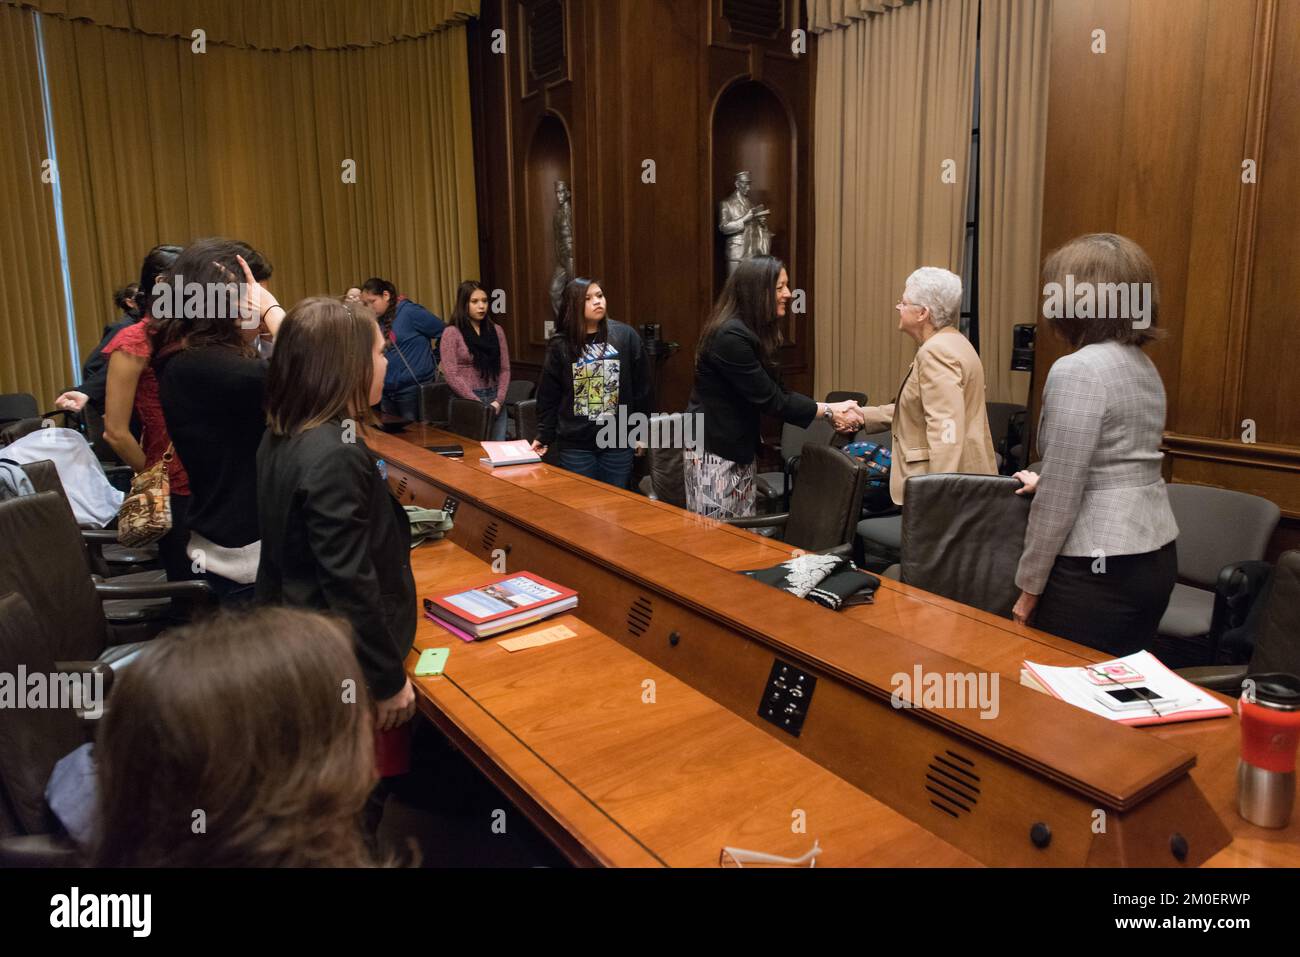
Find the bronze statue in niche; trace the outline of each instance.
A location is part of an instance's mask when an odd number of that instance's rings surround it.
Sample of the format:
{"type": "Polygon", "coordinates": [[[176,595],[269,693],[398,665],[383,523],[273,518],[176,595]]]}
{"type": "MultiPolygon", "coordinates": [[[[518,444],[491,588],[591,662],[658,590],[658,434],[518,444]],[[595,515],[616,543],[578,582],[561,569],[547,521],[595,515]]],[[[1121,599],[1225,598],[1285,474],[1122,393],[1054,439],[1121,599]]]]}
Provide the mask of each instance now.
{"type": "Polygon", "coordinates": [[[756,256],[770,253],[772,234],[767,225],[767,221],[770,211],[767,207],[754,205],[749,198],[752,182],[751,174],[747,171],[739,171],[735,177],[735,191],[720,203],[718,230],[723,234],[728,277],[742,260],[756,256]]]}
{"type": "Polygon", "coordinates": [[[570,189],[566,181],[556,181],[555,186],[557,206],[553,221],[554,238],[556,249],[556,265],[549,289],[553,311],[558,318],[564,287],[575,276],[574,257],[574,239],[570,189]]]}

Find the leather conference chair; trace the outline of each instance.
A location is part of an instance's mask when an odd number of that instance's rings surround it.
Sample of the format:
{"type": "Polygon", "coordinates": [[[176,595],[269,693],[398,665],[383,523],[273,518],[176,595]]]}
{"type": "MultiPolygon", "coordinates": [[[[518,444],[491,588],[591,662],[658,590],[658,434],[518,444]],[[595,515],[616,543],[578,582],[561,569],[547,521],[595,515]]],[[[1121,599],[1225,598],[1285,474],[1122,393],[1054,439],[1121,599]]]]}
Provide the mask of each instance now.
{"type": "Polygon", "coordinates": [[[827,393],[826,397],[824,401],[831,404],[837,403],[846,400],[852,400],[861,405],[867,405],[867,393],[849,390],[835,390],[827,393]]]}
{"type": "Polygon", "coordinates": [[[1031,501],[1014,493],[1022,484],[1011,477],[942,473],[909,477],[906,483],[901,523],[900,581],[1007,618],[1020,594],[1014,581],[1022,550],[1031,501]]]}
{"type": "Polygon", "coordinates": [[[514,413],[516,417],[516,438],[530,442],[536,440],[538,433],[538,424],[537,401],[530,398],[516,403],[514,407],[514,413]]]}
{"type": "Polygon", "coordinates": [[[809,427],[804,428],[787,423],[783,424],[779,451],[783,467],[781,472],[759,473],[756,479],[758,494],[768,502],[780,502],[779,507],[786,510],[792,508],[791,495],[797,476],[802,451],[807,445],[830,446],[837,435],[832,425],[823,419],[817,419],[809,427]]]}
{"type": "Polygon", "coordinates": [[[155,622],[150,637],[171,621],[189,618],[212,602],[212,593],[207,583],[199,581],[120,584],[114,581],[94,582],[80,533],[66,504],[55,492],[45,492],[0,502],[0,540],[6,544],[0,551],[0,591],[22,594],[45,629],[53,659],[65,661],[98,661],[110,666],[131,656],[143,642],[119,642],[120,631],[110,629],[102,603],[109,600],[168,598],[174,602],[169,622],[155,622]]]}
{"type": "MultiPolygon", "coordinates": [[[[117,544],[115,529],[82,528],[81,533],[86,546],[90,567],[95,578],[110,579],[117,585],[150,585],[166,582],[166,574],[158,563],[158,547],[154,545],[143,548],[127,548],[117,544]]],[[[138,599],[112,599],[104,602],[104,613],[112,635],[119,641],[145,640],[176,621],[176,612],[169,598],[142,598],[138,599]]],[[[43,460],[21,466],[38,492],[55,491],[66,500],[66,493],[53,461],[43,460]]]]}
{"type": "MultiPolygon", "coordinates": [[[[519,404],[525,401],[532,400],[536,390],[536,383],[526,380],[520,380],[512,379],[507,388],[506,394],[503,405],[503,410],[507,416],[507,436],[514,438],[525,438],[519,419],[519,404]]],[[[535,439],[535,434],[528,441],[535,439]]]]}
{"type": "MultiPolygon", "coordinates": [[[[862,519],[857,525],[855,545],[855,558],[860,567],[885,574],[900,561],[902,524],[900,508],[891,504],[862,519]]],[[[885,430],[877,433],[858,432],[852,438],[853,442],[871,442],[892,450],[892,430],[885,430]]]]}
{"type": "Polygon", "coordinates": [[[1210,665],[1216,663],[1216,645],[1224,626],[1223,615],[1230,606],[1254,599],[1254,594],[1241,594],[1251,575],[1241,564],[1261,561],[1280,518],[1279,506],[1259,496],[1214,487],[1184,484],[1169,484],[1168,497],[1180,532],[1177,539],[1178,579],[1159,627],[1152,651],[1175,667],[1182,665],[1210,665]],[[1216,628],[1216,604],[1221,618],[1216,628]]]}
{"type": "Polygon", "coordinates": [[[491,419],[491,408],[477,400],[470,400],[454,397],[450,401],[447,429],[453,433],[477,441],[485,440],[490,433],[491,419]]]}
{"type": "MultiPolygon", "coordinates": [[[[45,788],[57,761],[90,739],[89,723],[67,707],[9,708],[0,724],[0,867],[37,867],[76,866],[79,862],[78,850],[62,832],[44,798],[45,788]]],[[[111,679],[112,672],[89,662],[56,662],[49,650],[49,643],[36,616],[21,594],[0,594],[0,672],[16,675],[21,665],[28,675],[86,675],[98,670],[111,679]]]]}
{"type": "Polygon", "coordinates": [[[1002,474],[1010,475],[1024,467],[1020,464],[1023,453],[1023,439],[1028,412],[1025,406],[1013,403],[991,402],[985,404],[992,441],[1002,474]]]}
{"type": "Polygon", "coordinates": [[[6,427],[16,422],[40,417],[40,409],[34,396],[27,393],[0,394],[0,427],[6,427]]]}
{"type": "Polygon", "coordinates": [[[672,413],[652,415],[652,440],[646,452],[648,463],[648,474],[642,481],[642,490],[654,499],[686,509],[686,499],[684,469],[684,450],[675,439],[683,436],[685,413],[672,413]]]}
{"type": "Polygon", "coordinates": [[[849,555],[865,488],[866,472],[859,461],[828,445],[805,445],[801,452],[800,478],[792,493],[789,513],[728,520],[727,524],[744,528],[758,529],[775,528],[775,537],[792,546],[812,551],[849,555]]]}
{"type": "Polygon", "coordinates": [[[1251,675],[1283,672],[1300,675],[1300,550],[1291,550],[1281,555],[1258,599],[1252,607],[1242,627],[1229,632],[1224,637],[1224,644],[1241,644],[1250,655],[1247,664],[1183,668],[1178,672],[1181,677],[1207,688],[1225,693],[1240,694],[1243,679],[1251,675]]]}
{"type": "Polygon", "coordinates": [[[449,384],[444,381],[435,381],[420,385],[420,401],[418,417],[425,423],[438,427],[446,427],[449,417],[449,403],[455,396],[449,384]]]}

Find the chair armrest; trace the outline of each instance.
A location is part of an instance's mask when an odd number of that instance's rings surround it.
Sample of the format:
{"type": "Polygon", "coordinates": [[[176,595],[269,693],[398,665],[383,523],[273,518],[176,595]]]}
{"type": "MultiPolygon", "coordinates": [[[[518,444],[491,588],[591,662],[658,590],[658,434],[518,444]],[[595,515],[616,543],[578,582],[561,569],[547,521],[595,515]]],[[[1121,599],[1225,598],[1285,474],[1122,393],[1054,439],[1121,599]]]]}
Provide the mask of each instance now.
{"type": "Polygon", "coordinates": [[[1248,668],[1245,664],[1238,666],[1210,666],[1179,669],[1176,674],[1183,679],[1210,690],[1240,694],[1243,680],[1248,673],[1248,668]]]}
{"type": "Polygon", "coordinates": [[[88,543],[94,543],[99,545],[108,544],[117,544],[118,540],[118,532],[116,529],[104,528],[81,528],[83,540],[88,543]]]}
{"type": "Polygon", "coordinates": [[[12,836],[0,838],[0,868],[67,868],[78,867],[84,864],[80,850],[66,837],[50,834],[12,836]]]}
{"type": "Polygon", "coordinates": [[[789,512],[776,514],[728,519],[723,523],[738,528],[784,527],[789,520],[789,512]]]}
{"type": "Polygon", "coordinates": [[[1216,586],[1210,633],[1209,637],[1213,662],[1219,663],[1220,643],[1225,632],[1240,627],[1245,621],[1266,583],[1272,570],[1272,565],[1262,561],[1243,561],[1230,564],[1221,569],[1216,586]]]}
{"type": "Polygon", "coordinates": [[[200,604],[212,603],[215,599],[215,594],[208,582],[195,580],[191,581],[169,581],[150,583],[126,584],[116,584],[111,580],[95,583],[96,591],[101,600],[169,598],[185,600],[200,604]]]}
{"type": "Polygon", "coordinates": [[[115,674],[111,666],[99,661],[79,660],[72,661],[55,661],[55,670],[60,673],[78,673],[85,676],[101,675],[105,694],[111,689],[115,674]]]}

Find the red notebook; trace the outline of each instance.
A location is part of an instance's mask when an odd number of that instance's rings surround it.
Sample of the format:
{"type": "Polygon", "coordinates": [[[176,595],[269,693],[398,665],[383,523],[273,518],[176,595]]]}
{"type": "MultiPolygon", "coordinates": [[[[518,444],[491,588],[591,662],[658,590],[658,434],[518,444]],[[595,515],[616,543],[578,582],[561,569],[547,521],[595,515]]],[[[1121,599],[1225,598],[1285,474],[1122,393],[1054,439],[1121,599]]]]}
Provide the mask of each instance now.
{"type": "Polygon", "coordinates": [[[571,609],[577,605],[577,592],[530,573],[522,572],[497,576],[480,586],[426,599],[426,611],[479,638],[485,637],[571,609]]]}

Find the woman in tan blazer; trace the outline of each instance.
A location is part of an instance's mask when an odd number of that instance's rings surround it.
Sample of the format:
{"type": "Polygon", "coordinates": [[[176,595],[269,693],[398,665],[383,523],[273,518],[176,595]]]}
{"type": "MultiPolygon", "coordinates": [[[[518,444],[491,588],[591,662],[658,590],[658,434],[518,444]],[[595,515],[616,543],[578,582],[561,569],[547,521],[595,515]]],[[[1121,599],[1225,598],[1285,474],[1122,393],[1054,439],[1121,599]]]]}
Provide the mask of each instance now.
{"type": "Polygon", "coordinates": [[[905,480],[912,475],[939,473],[997,474],[997,466],[986,411],[983,369],[978,354],[957,326],[962,296],[961,279],[946,269],[922,266],[910,275],[898,305],[900,331],[917,341],[918,349],[893,404],[859,408],[865,431],[876,432],[892,426],[893,437],[890,488],[892,501],[902,506],[905,480]]]}

